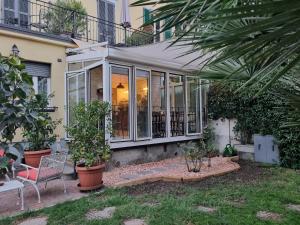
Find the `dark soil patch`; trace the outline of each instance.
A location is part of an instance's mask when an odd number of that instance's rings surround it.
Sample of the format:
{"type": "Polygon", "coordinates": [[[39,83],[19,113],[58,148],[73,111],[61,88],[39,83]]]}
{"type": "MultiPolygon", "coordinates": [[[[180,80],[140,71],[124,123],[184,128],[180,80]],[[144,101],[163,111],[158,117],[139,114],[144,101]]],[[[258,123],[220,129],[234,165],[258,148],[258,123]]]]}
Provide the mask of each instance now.
{"type": "Polygon", "coordinates": [[[271,168],[266,167],[262,167],[260,164],[248,161],[241,160],[237,163],[239,163],[241,169],[237,171],[221,176],[215,177],[211,177],[201,181],[197,182],[188,183],[166,182],[156,182],[139,185],[128,187],[126,189],[127,194],[132,195],[154,194],[171,193],[177,196],[182,196],[186,194],[185,188],[186,186],[194,188],[208,189],[217,185],[227,184],[248,184],[255,183],[268,178],[273,174],[271,168]]]}

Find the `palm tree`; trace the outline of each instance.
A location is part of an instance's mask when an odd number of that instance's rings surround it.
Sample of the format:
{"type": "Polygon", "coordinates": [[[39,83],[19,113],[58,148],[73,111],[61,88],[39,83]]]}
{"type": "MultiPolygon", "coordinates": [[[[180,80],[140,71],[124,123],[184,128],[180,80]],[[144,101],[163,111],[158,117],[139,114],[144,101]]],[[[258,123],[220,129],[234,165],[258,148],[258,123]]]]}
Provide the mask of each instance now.
{"type": "MultiPolygon", "coordinates": [[[[284,76],[291,74],[290,71],[295,71],[299,74],[298,66],[300,63],[300,0],[294,0],[185,0],[139,0],[132,4],[135,6],[150,5],[157,5],[152,13],[153,15],[151,23],[163,20],[169,18],[167,23],[163,26],[162,31],[163,32],[174,27],[180,27],[179,31],[175,32],[174,40],[172,44],[187,45],[191,45],[193,50],[186,54],[201,51],[209,52],[212,56],[203,71],[200,71],[200,76],[207,79],[247,79],[244,83],[241,88],[254,85],[261,82],[263,85],[258,94],[266,90],[277,81],[284,76]]],[[[281,96],[288,99],[297,99],[297,87],[293,86],[293,92],[280,92],[281,96]]],[[[296,105],[295,101],[289,101],[292,105],[296,105]]],[[[293,82],[300,81],[298,76],[293,82]]],[[[296,123],[300,127],[300,122],[296,123]]],[[[296,113],[300,114],[296,109],[296,113]]]]}

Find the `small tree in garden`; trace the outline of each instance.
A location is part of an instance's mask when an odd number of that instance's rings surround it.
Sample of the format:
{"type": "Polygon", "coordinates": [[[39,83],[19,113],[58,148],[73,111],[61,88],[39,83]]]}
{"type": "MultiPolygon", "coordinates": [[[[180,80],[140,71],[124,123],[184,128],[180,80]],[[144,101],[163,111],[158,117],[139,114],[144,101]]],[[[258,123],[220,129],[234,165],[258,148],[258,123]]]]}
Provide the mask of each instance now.
{"type": "Polygon", "coordinates": [[[183,151],[188,171],[191,172],[200,172],[202,165],[202,160],[203,158],[206,154],[206,147],[204,142],[201,138],[199,142],[200,143],[193,142],[191,141],[187,143],[181,144],[180,146],[183,151]]]}
{"type": "Polygon", "coordinates": [[[110,147],[105,139],[105,133],[110,131],[110,123],[106,126],[104,125],[105,121],[110,114],[111,110],[109,103],[97,101],[93,101],[86,104],[82,102],[77,105],[73,108],[73,118],[72,123],[66,129],[71,138],[70,149],[71,149],[72,159],[80,165],[87,167],[95,166],[102,163],[106,161],[110,158],[110,147]]]}
{"type": "Polygon", "coordinates": [[[16,132],[16,130],[24,125],[24,123],[32,123],[35,116],[36,116],[36,112],[32,111],[28,111],[26,106],[30,100],[29,96],[33,95],[34,93],[32,85],[33,85],[32,77],[25,72],[25,66],[18,57],[11,56],[7,58],[0,56],[0,125],[1,143],[12,142],[16,132]]]}
{"type": "Polygon", "coordinates": [[[47,111],[47,108],[49,104],[49,98],[53,96],[52,94],[48,97],[44,95],[36,95],[31,97],[31,101],[27,103],[27,108],[30,113],[36,113],[33,121],[29,123],[25,123],[23,127],[23,136],[28,144],[28,150],[33,151],[37,151],[47,149],[51,148],[50,147],[56,140],[57,135],[54,132],[57,126],[62,120],[53,120],[47,111]]]}

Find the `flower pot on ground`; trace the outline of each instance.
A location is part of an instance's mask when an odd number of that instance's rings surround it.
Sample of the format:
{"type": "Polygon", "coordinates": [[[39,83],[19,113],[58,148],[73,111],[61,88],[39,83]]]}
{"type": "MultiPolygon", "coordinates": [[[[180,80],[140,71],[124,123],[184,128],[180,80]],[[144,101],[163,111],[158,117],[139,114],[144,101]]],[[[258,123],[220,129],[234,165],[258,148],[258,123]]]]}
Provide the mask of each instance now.
{"type": "Polygon", "coordinates": [[[51,153],[51,149],[47,149],[43,150],[39,150],[33,151],[28,150],[24,152],[25,163],[33,167],[38,168],[40,163],[41,157],[43,156],[50,155],[51,153]]]}
{"type": "Polygon", "coordinates": [[[55,129],[60,122],[59,120],[57,121],[53,121],[49,113],[46,109],[48,105],[49,99],[46,95],[34,95],[28,103],[27,107],[30,112],[34,112],[33,115],[33,119],[29,122],[24,125],[23,130],[23,136],[27,144],[28,144],[24,152],[25,163],[30,166],[35,167],[39,167],[40,161],[42,156],[49,155],[52,153],[50,147],[56,140],[55,129]]]}
{"type": "Polygon", "coordinates": [[[103,186],[102,178],[105,167],[105,163],[110,157],[110,147],[105,139],[105,133],[110,131],[110,123],[108,118],[111,110],[108,102],[93,101],[86,104],[82,102],[75,106],[71,110],[72,120],[70,121],[70,125],[66,127],[68,134],[71,138],[70,147],[72,158],[77,163],[76,169],[79,179],[79,189],[83,191],[95,190],[103,186]]]}

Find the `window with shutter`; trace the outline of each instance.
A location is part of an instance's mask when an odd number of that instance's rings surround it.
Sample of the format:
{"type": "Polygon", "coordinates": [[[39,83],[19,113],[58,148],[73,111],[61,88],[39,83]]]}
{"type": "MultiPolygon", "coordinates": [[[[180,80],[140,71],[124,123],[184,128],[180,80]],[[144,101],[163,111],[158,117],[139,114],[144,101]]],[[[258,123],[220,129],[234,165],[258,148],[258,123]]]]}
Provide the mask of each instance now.
{"type": "Polygon", "coordinates": [[[50,64],[34,62],[25,62],[25,71],[30,75],[33,77],[34,88],[36,93],[39,94],[44,94],[48,96],[50,93],[50,82],[51,70],[51,66],[50,64]]]}
{"type": "Polygon", "coordinates": [[[115,41],[115,28],[114,24],[115,20],[115,5],[113,2],[106,0],[98,0],[98,15],[100,19],[99,26],[99,41],[101,42],[108,41],[112,45],[115,41]]]}

